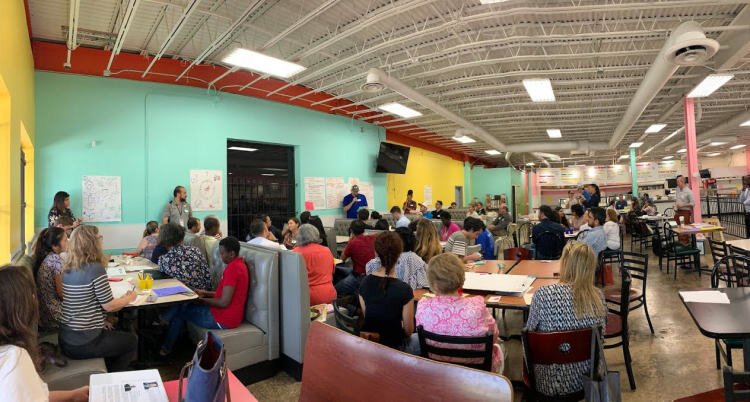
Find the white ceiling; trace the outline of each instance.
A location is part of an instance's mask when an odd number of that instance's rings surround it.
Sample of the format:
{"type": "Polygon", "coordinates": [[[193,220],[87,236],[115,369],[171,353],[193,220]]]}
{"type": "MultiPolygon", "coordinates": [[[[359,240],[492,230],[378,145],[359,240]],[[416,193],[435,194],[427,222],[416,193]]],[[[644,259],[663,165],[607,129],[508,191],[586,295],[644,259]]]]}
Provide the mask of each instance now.
{"type": "MultiPolygon", "coordinates": [[[[488,159],[483,151],[491,147],[481,142],[461,147],[450,139],[458,125],[389,90],[374,95],[359,90],[368,69],[375,66],[398,78],[445,107],[484,129],[505,144],[552,142],[546,135],[546,128],[560,128],[565,140],[609,141],[645,75],[671,31],[682,22],[692,20],[700,23],[709,38],[722,39],[720,53],[739,54],[728,68],[736,77],[710,97],[699,100],[698,135],[748,109],[750,94],[750,49],[729,46],[733,37],[750,33],[750,9],[740,14],[750,1],[688,0],[655,1],[515,0],[484,6],[477,0],[92,0],[80,0],[77,45],[111,49],[122,31],[122,50],[220,64],[223,56],[236,47],[253,49],[307,66],[307,70],[288,81],[371,107],[396,100],[425,113],[422,117],[408,120],[426,130],[407,130],[408,135],[488,159]],[[553,103],[532,103],[520,82],[522,78],[542,77],[551,78],[557,100],[553,103]],[[130,5],[136,9],[130,24],[122,24],[130,5]]],[[[628,144],[639,139],[650,124],[660,122],[669,124],[661,133],[648,135],[642,153],[682,125],[682,110],[673,106],[716,66],[713,59],[704,67],[680,67],[647,107],[616,148],[581,158],[578,163],[610,162],[626,152],[628,144]]],[[[38,40],[66,42],[71,0],[29,0],[33,35],[38,40]]],[[[724,133],[750,143],[750,128],[735,128],[724,133]]],[[[659,145],[642,160],[656,160],[672,152],[659,145]]],[[[512,154],[512,162],[518,164],[534,159],[530,154],[512,154]]]]}

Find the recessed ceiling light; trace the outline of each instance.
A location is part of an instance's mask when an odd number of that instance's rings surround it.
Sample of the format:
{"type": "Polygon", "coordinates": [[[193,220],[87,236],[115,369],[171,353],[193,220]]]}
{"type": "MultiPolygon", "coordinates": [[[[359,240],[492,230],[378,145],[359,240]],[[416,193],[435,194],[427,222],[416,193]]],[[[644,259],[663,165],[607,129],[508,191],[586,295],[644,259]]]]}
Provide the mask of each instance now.
{"type": "Polygon", "coordinates": [[[561,132],[559,129],[547,129],[546,131],[550,139],[551,138],[560,138],[562,137],[561,132]]]}
{"type": "Polygon", "coordinates": [[[720,155],[722,153],[718,152],[714,152],[712,153],[708,153],[707,156],[710,157],[715,157],[720,155]]]}
{"type": "Polygon", "coordinates": [[[734,74],[710,74],[690,92],[687,96],[689,98],[693,98],[706,97],[710,95],[719,88],[734,77],[734,74]]]}
{"type": "Polygon", "coordinates": [[[533,166],[535,165],[534,162],[530,162],[526,163],[526,166],[533,166]]]}
{"type": "Polygon", "coordinates": [[[555,101],[554,93],[549,79],[524,79],[522,82],[526,90],[533,102],[551,102],[555,101]]]}
{"type": "Polygon", "coordinates": [[[674,158],[674,156],[670,155],[666,156],[665,156],[661,159],[665,160],[669,160],[674,158]]]}
{"type": "Polygon", "coordinates": [[[657,133],[659,132],[666,127],[667,124],[652,124],[652,125],[648,127],[645,131],[645,133],[657,133]]]}
{"type": "Polygon", "coordinates": [[[633,142],[635,143],[631,143],[629,147],[632,148],[638,148],[642,146],[643,144],[643,142],[633,142]]]}
{"type": "Polygon", "coordinates": [[[733,150],[742,148],[746,146],[745,144],[737,144],[739,145],[735,145],[729,148],[733,150]]]}
{"type": "Polygon", "coordinates": [[[266,55],[246,49],[238,48],[225,57],[222,61],[229,64],[270,75],[282,78],[289,78],[306,69],[304,66],[266,55]]]}
{"type": "Polygon", "coordinates": [[[750,127],[750,120],[748,120],[740,124],[740,126],[745,127],[750,127]]]}
{"type": "Polygon", "coordinates": [[[389,103],[378,106],[379,110],[385,111],[403,118],[411,118],[415,117],[422,116],[422,113],[396,102],[389,103]]]}
{"type": "Polygon", "coordinates": [[[461,136],[456,136],[452,137],[453,140],[463,144],[472,143],[476,142],[475,140],[470,137],[466,136],[467,135],[463,135],[461,136]]]}
{"type": "Polygon", "coordinates": [[[719,146],[727,144],[727,142],[723,141],[713,141],[708,144],[711,146],[719,146]]]}
{"type": "Polygon", "coordinates": [[[275,176],[275,174],[271,173],[261,173],[262,176],[275,176]]]}
{"type": "Polygon", "coordinates": [[[490,155],[500,155],[500,152],[496,150],[492,149],[488,150],[485,150],[485,154],[486,153],[490,155]]]}
{"type": "Polygon", "coordinates": [[[622,155],[618,157],[618,160],[628,159],[629,157],[629,155],[622,155]]]}
{"type": "Polygon", "coordinates": [[[253,152],[258,150],[254,148],[245,147],[233,146],[231,147],[229,147],[228,150],[244,151],[249,152],[253,152]]]}
{"type": "Polygon", "coordinates": [[[684,148],[680,148],[682,149],[679,149],[675,152],[680,153],[686,153],[686,149],[684,148]]]}

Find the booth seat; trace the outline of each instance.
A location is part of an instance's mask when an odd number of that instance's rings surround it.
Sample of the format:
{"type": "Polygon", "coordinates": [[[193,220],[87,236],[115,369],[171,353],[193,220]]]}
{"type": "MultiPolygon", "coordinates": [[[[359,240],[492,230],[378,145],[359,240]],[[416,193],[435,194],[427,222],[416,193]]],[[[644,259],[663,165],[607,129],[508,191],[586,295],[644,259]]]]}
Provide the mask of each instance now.
{"type": "Polygon", "coordinates": [[[280,349],[282,366],[287,373],[298,380],[301,378],[303,360],[310,319],[309,287],[306,264],[301,254],[291,251],[280,251],[279,256],[280,310],[281,308],[280,321],[281,340],[280,349]]]}
{"type": "MultiPolygon", "coordinates": [[[[95,374],[107,373],[105,361],[103,358],[98,358],[75,360],[77,359],[66,358],[68,364],[64,367],[58,367],[52,364],[47,364],[44,372],[40,375],[42,379],[48,386],[49,390],[53,391],[60,390],[68,390],[77,388],[88,385],[90,375],[95,374]]],[[[57,332],[40,337],[38,342],[48,342],[57,345],[58,341],[57,332]]]]}

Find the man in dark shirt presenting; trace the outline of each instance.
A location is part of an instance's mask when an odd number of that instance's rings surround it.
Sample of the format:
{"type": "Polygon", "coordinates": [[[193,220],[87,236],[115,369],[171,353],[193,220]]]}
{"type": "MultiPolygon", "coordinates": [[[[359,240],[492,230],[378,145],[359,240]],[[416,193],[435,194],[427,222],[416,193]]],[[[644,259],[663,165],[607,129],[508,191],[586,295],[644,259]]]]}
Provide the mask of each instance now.
{"type": "Polygon", "coordinates": [[[367,207],[368,205],[366,197],[362,194],[359,194],[359,188],[356,184],[351,187],[351,193],[345,196],[343,200],[343,209],[346,214],[346,217],[350,219],[358,219],[357,211],[361,208],[367,207]]]}

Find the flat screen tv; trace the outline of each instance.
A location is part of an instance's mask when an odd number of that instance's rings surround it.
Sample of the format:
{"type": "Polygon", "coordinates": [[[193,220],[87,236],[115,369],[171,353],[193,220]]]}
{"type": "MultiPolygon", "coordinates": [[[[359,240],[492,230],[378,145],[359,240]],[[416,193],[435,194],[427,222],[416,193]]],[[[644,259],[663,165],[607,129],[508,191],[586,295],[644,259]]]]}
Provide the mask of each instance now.
{"type": "Polygon", "coordinates": [[[677,187],[676,180],[677,179],[667,179],[667,187],[670,188],[675,188],[677,187]]]}
{"type": "Polygon", "coordinates": [[[701,178],[711,178],[711,174],[709,169],[702,169],[699,171],[700,177],[701,178]]]}
{"type": "Polygon", "coordinates": [[[381,142],[377,161],[376,172],[385,173],[404,174],[406,170],[410,149],[409,147],[394,144],[385,142],[381,142]]]}

